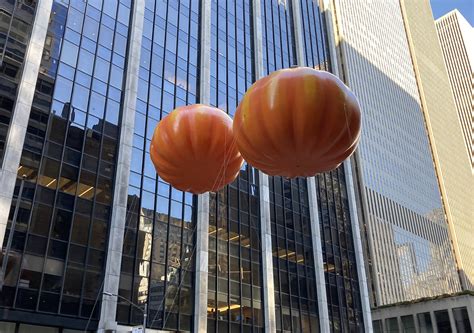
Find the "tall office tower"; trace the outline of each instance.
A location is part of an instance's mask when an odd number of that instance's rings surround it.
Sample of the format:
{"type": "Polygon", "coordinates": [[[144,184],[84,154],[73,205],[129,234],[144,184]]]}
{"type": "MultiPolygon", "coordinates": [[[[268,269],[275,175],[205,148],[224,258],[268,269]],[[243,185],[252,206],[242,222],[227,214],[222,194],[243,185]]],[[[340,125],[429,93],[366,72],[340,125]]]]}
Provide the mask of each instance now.
{"type": "Polygon", "coordinates": [[[374,295],[372,316],[374,332],[438,332],[470,332],[474,318],[473,297],[462,293],[461,281],[457,269],[456,260],[462,259],[462,251],[471,251],[469,243],[464,241],[472,231],[467,224],[472,207],[467,189],[473,186],[469,165],[463,146],[460,129],[441,54],[428,1],[389,0],[381,2],[336,0],[333,2],[335,35],[343,75],[346,81],[359,97],[363,112],[363,132],[357,159],[358,181],[369,251],[370,280],[374,295]],[[456,249],[456,257],[451,242],[452,238],[456,249]]]}
{"type": "Polygon", "coordinates": [[[155,124],[177,106],[199,102],[217,106],[233,115],[240,98],[255,80],[275,70],[295,65],[305,65],[330,70],[328,40],[319,2],[311,0],[225,0],[146,0],[47,0],[29,1],[10,0],[0,2],[0,32],[2,57],[0,90],[4,139],[0,169],[0,238],[3,243],[0,289],[0,331],[10,333],[107,331],[128,332],[146,319],[147,333],[165,330],[185,332],[370,332],[371,318],[350,160],[335,171],[312,178],[291,180],[267,176],[245,164],[237,180],[219,192],[195,196],[172,188],[157,175],[149,157],[150,140],[155,124]]]}
{"type": "MultiPolygon", "coordinates": [[[[25,39],[23,73],[17,72],[16,99],[11,102],[10,121],[4,147],[0,176],[1,189],[0,206],[0,238],[3,244],[2,258],[8,253],[8,266],[2,265],[0,320],[0,332],[13,332],[18,325],[20,332],[40,330],[27,324],[85,329],[89,317],[98,318],[97,297],[102,289],[113,201],[113,191],[116,171],[120,168],[117,158],[123,115],[123,99],[126,94],[127,41],[130,31],[131,1],[63,1],[41,0],[37,1],[1,1],[0,8],[11,3],[15,11],[12,27],[31,16],[23,25],[32,31],[29,42],[25,39]],[[27,3],[34,4],[36,8],[24,9],[27,3]]],[[[14,36],[10,34],[12,52],[6,52],[1,68],[2,75],[9,76],[12,54],[19,54],[14,36]]],[[[4,95],[7,87],[2,79],[1,91],[4,95]]],[[[6,26],[2,19],[2,36],[6,26]]]]}
{"type": "Polygon", "coordinates": [[[389,0],[381,2],[358,1],[336,0],[334,6],[336,44],[342,64],[341,69],[346,82],[359,98],[363,113],[362,124],[363,131],[359,151],[359,165],[362,197],[371,261],[371,277],[374,293],[374,305],[379,306],[417,299],[461,290],[434,166],[414,70],[399,0],[389,0]]]}
{"type": "Polygon", "coordinates": [[[436,26],[446,66],[458,113],[459,120],[461,123],[467,150],[471,163],[472,171],[474,174],[474,99],[473,95],[474,75],[474,28],[467,21],[458,10],[454,10],[436,20],[436,26]]]}
{"type": "MultiPolygon", "coordinates": [[[[457,117],[462,113],[457,111],[455,103],[457,92],[453,96],[429,2],[428,0],[418,1],[403,0],[401,3],[417,81],[420,95],[422,108],[424,112],[445,210],[463,288],[473,290],[474,286],[474,229],[473,225],[474,217],[474,197],[468,189],[474,189],[474,175],[470,166],[470,161],[466,153],[463,132],[470,131],[472,141],[473,111],[473,88],[471,79],[470,92],[470,116],[462,118],[457,117]],[[469,128],[466,123],[470,119],[469,128]]],[[[455,64],[452,60],[450,66],[458,66],[461,62],[455,64]]],[[[458,52],[463,52],[461,48],[457,48],[458,52]]],[[[469,73],[465,71],[467,79],[469,73]]],[[[451,16],[456,18],[456,13],[451,16]]]]}

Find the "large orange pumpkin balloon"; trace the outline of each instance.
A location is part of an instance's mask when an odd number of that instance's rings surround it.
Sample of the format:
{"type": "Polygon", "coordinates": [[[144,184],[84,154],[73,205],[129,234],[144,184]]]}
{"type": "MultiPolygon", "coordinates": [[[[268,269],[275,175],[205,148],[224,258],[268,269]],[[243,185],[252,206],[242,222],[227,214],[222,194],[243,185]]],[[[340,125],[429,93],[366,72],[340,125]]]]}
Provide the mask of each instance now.
{"type": "Polygon", "coordinates": [[[244,159],[250,164],[268,174],[289,177],[301,176],[306,177],[334,169],[355,151],[360,136],[361,114],[357,100],[351,91],[335,76],[329,73],[305,67],[298,67],[277,71],[255,82],[245,94],[236,111],[233,127],[237,145],[244,159]]]}
{"type": "Polygon", "coordinates": [[[232,126],[232,119],[224,112],[216,108],[199,104],[180,107],[174,110],[159,122],[155,129],[152,139],[150,149],[151,159],[159,176],[177,189],[198,194],[209,191],[216,191],[233,181],[239,173],[243,160],[235,144],[232,126]]]}

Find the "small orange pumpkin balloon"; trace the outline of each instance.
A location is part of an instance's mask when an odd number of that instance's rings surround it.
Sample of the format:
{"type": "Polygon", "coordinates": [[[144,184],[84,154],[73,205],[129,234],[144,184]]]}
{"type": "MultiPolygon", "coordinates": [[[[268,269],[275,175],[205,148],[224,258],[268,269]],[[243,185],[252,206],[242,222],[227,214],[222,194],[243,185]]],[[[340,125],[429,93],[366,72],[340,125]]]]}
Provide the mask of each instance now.
{"type": "Polygon", "coordinates": [[[232,120],[225,112],[213,107],[197,104],[177,108],[159,122],[155,129],[151,142],[150,151],[151,159],[159,176],[177,189],[197,194],[209,191],[216,191],[230,183],[238,176],[243,160],[235,144],[232,126],[232,120]]]}
{"type": "Polygon", "coordinates": [[[307,177],[336,168],[355,151],[360,135],[361,115],[359,106],[355,96],[337,77],[330,73],[306,67],[298,67],[277,71],[255,82],[245,94],[236,111],[234,118],[234,133],[238,147],[244,159],[253,166],[270,175],[277,175],[291,178],[299,176],[307,177]]]}

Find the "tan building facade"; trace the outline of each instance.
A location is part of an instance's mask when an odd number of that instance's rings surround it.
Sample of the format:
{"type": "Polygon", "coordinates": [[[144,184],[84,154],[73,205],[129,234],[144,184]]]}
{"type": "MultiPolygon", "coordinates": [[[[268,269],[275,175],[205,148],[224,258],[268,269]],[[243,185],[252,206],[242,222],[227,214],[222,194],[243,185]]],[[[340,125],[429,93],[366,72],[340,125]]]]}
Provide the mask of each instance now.
{"type": "MultiPolygon", "coordinates": [[[[474,178],[471,170],[469,158],[465,153],[465,141],[466,137],[472,142],[472,97],[470,112],[466,103],[459,103],[459,96],[468,94],[467,87],[454,92],[454,99],[450,86],[450,80],[453,73],[458,76],[468,74],[467,70],[463,74],[457,66],[467,66],[467,64],[457,63],[454,57],[445,60],[453,62],[447,64],[448,73],[445,66],[442,49],[440,45],[430,5],[428,0],[411,1],[407,0],[401,0],[401,5],[420,96],[421,103],[425,118],[444,206],[462,285],[464,289],[473,289],[474,284],[474,197],[471,192],[474,187],[474,178]]],[[[438,29],[445,29],[446,25],[457,24],[450,20],[459,14],[448,14],[449,22],[444,19],[438,23],[438,29]]],[[[443,32],[448,38],[441,43],[459,43],[455,40],[449,41],[456,35],[443,32]]],[[[456,77],[460,82],[462,87],[462,77],[456,77]]],[[[460,44],[456,50],[462,52],[460,44]]],[[[472,96],[472,84],[469,92],[472,96]]]]}
{"type": "Polygon", "coordinates": [[[334,0],[333,4],[335,16],[335,37],[345,81],[358,97],[363,112],[362,125],[363,130],[358,152],[359,174],[365,220],[364,225],[367,235],[371,266],[371,280],[374,292],[374,306],[387,305],[447,293],[453,293],[462,290],[451,243],[449,227],[445,215],[425,119],[402,12],[399,0],[374,1],[358,0],[334,0]]]}
{"type": "Polygon", "coordinates": [[[474,174],[474,94],[473,90],[474,82],[474,29],[462,15],[459,11],[453,10],[436,21],[436,26],[450,82],[453,92],[459,119],[461,123],[466,147],[471,164],[471,170],[474,174]]]}

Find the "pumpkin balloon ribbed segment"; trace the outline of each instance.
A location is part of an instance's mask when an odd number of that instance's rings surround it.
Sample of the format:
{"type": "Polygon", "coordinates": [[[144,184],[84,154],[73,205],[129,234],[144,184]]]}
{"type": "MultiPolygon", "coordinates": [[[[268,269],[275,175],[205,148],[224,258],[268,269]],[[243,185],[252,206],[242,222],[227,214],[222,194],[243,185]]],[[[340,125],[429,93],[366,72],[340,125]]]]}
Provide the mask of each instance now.
{"type": "Polygon", "coordinates": [[[277,175],[291,178],[299,176],[307,177],[336,168],[353,153],[357,146],[360,137],[361,115],[358,103],[353,93],[335,76],[330,73],[305,67],[278,70],[255,82],[245,94],[236,111],[233,128],[239,150],[245,160],[251,165],[270,175],[277,175]]]}
{"type": "Polygon", "coordinates": [[[213,107],[197,104],[177,108],[159,122],[155,129],[151,142],[150,151],[151,159],[159,176],[177,189],[197,194],[209,191],[216,191],[230,183],[238,176],[243,160],[235,144],[232,126],[232,119],[223,111],[213,107]]]}

